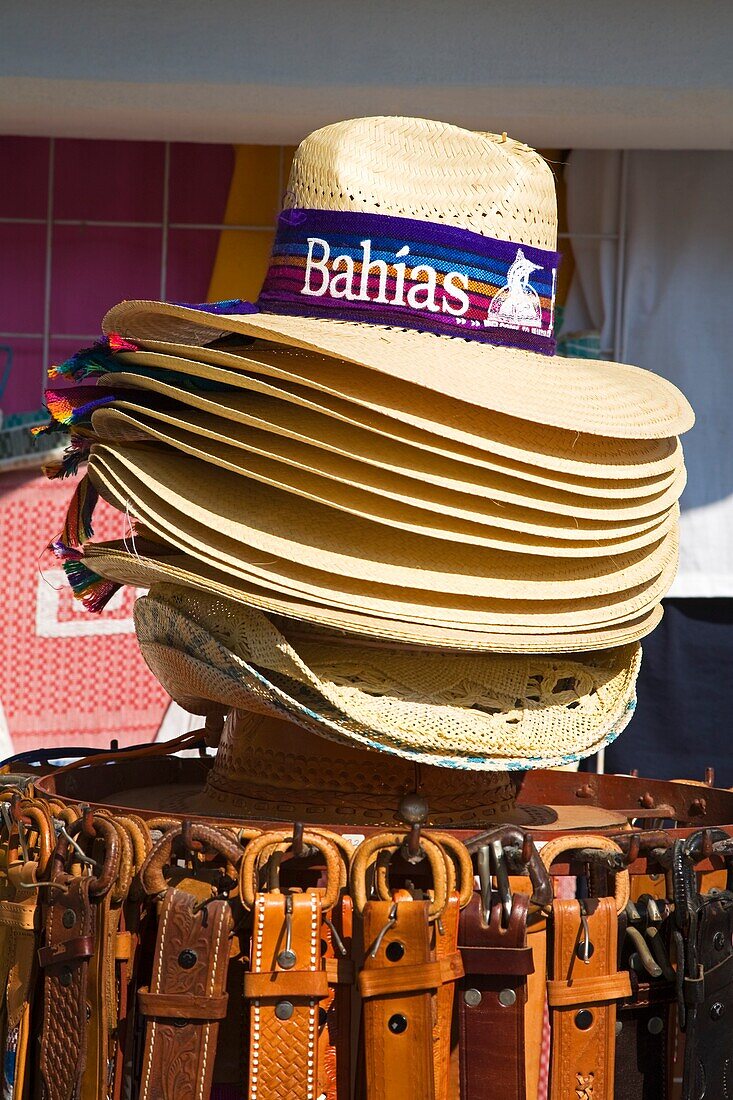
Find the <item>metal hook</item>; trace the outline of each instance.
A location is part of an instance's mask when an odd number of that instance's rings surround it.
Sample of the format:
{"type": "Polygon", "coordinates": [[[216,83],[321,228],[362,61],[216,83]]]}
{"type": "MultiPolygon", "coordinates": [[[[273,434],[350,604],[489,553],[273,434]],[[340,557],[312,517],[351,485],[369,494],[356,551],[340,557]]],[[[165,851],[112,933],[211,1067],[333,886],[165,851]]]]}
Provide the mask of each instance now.
{"type": "Polygon", "coordinates": [[[295,858],[299,858],[303,856],[304,852],[304,845],[303,840],[304,826],[302,822],[295,822],[293,828],[293,832],[291,844],[291,849],[295,858]]]}
{"type": "Polygon", "coordinates": [[[60,835],[64,836],[82,863],[93,868],[98,871],[101,869],[101,865],[95,860],[86,854],[74,838],[67,831],[63,822],[61,822],[59,831],[60,835]]]}
{"type": "Polygon", "coordinates": [[[324,915],[323,920],[329,929],[331,934],[332,940],[335,947],[338,952],[342,957],[346,957],[348,953],[347,949],[344,943],[330,918],[324,915]]]}
{"type": "Polygon", "coordinates": [[[370,958],[375,958],[386,934],[396,924],[397,918],[398,902],[394,902],[389,912],[388,920],[378,934],[374,942],[372,949],[369,954],[370,958]]]}
{"type": "Polygon", "coordinates": [[[493,871],[501,904],[504,925],[508,925],[512,913],[513,901],[509,877],[501,841],[495,840],[490,842],[489,848],[493,865],[493,871]]]}
{"type": "MultiPolygon", "coordinates": [[[[589,927],[587,913],[584,900],[580,899],[579,906],[581,923],[582,937],[582,952],[578,955],[586,965],[590,959],[591,944],[589,927]]],[[[581,944],[578,944],[579,950],[581,944]]]]}

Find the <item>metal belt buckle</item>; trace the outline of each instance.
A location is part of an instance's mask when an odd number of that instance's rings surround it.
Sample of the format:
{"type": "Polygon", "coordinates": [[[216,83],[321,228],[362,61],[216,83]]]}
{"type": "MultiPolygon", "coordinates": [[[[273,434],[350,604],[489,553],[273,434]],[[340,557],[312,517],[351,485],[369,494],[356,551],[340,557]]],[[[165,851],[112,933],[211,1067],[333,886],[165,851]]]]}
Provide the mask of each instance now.
{"type": "Polygon", "coordinates": [[[545,910],[552,904],[553,892],[550,876],[530,835],[511,825],[504,825],[473,837],[467,844],[468,851],[476,854],[481,894],[482,913],[485,923],[489,922],[492,903],[492,876],[495,881],[501,907],[503,924],[507,925],[511,915],[512,905],[512,895],[509,880],[509,873],[528,876],[533,888],[530,903],[545,910]]]}

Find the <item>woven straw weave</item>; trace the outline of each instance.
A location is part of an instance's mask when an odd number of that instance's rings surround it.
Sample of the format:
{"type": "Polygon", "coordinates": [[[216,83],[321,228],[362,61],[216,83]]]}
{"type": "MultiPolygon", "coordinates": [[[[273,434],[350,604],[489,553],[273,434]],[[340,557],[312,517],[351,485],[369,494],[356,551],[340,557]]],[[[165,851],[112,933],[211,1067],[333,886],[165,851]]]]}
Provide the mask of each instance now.
{"type": "Polygon", "coordinates": [[[633,711],[634,687],[640,660],[640,646],[632,645],[581,659],[565,657],[483,657],[407,654],[299,642],[297,651],[266,616],[217,598],[162,584],[136,604],[136,627],[142,647],[151,642],[185,650],[211,667],[240,667],[243,675],[259,669],[282,694],[342,727],[344,737],[399,754],[435,758],[436,763],[452,758],[458,766],[519,766],[551,760],[562,764],[592,750],[622,729],[633,711]]]}

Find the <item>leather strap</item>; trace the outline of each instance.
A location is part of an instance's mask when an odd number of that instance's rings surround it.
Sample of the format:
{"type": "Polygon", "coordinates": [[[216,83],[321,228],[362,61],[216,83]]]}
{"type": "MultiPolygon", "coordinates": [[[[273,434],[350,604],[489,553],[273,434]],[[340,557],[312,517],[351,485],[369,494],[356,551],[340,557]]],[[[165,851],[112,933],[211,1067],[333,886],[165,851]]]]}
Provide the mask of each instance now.
{"type": "Polygon", "coordinates": [[[433,1028],[433,1063],[436,1100],[448,1100],[451,1086],[451,1040],[453,1013],[457,978],[463,973],[464,963],[458,951],[460,900],[458,892],[449,895],[446,907],[440,919],[432,923],[433,939],[432,948],[434,957],[441,968],[442,981],[435,995],[435,1020],[433,1028]]]}
{"type": "Polygon", "coordinates": [[[139,1100],[158,1100],[165,1096],[175,1096],[175,1100],[208,1100],[211,1090],[219,1022],[225,1008],[226,998],[225,990],[229,957],[229,935],[233,924],[229,902],[217,899],[200,906],[195,897],[183,890],[170,888],[166,892],[161,906],[150,989],[139,993],[138,1008],[146,1018],[145,1050],[139,1100]],[[190,1005],[190,1012],[185,1013],[186,1004],[190,1005]]]}
{"type": "Polygon", "coordinates": [[[684,996],[687,1006],[687,1021],[682,1099],[695,1100],[700,1097],[725,1097],[730,1090],[733,1058],[733,893],[721,892],[702,897],[698,912],[696,941],[697,977],[686,976],[684,982],[684,996]]]}
{"type": "Polygon", "coordinates": [[[2,1064],[2,1095],[9,1099],[23,1096],[25,1087],[32,1004],[36,974],[37,916],[38,894],[36,890],[20,885],[24,880],[30,887],[34,885],[38,864],[30,861],[25,863],[13,863],[8,868],[8,880],[15,889],[13,899],[0,901],[0,931],[7,942],[7,972],[4,992],[5,1024],[2,1064]]]}
{"type": "Polygon", "coordinates": [[[480,894],[475,894],[461,915],[459,943],[466,974],[459,987],[459,1015],[461,1094],[467,1100],[523,1100],[527,1095],[525,1075],[525,1008],[527,997],[527,976],[534,968],[532,949],[527,944],[528,897],[514,894],[511,914],[506,928],[502,927],[502,910],[500,904],[492,907],[488,924],[483,919],[480,894]]]}
{"type": "Polygon", "coordinates": [[[616,999],[630,996],[631,990],[628,973],[618,974],[617,966],[618,920],[615,901],[609,898],[590,899],[582,903],[586,912],[587,935],[590,943],[586,961],[581,957],[584,934],[580,902],[575,900],[555,900],[552,913],[553,924],[552,978],[548,983],[552,1044],[549,1100],[565,1100],[568,1096],[582,1100],[603,1100],[614,1095],[614,1071],[616,999]]]}
{"type": "Polygon", "coordinates": [[[302,894],[258,893],[255,898],[250,973],[245,980],[245,997],[250,998],[249,1100],[282,1100],[287,1096],[316,1100],[319,1078],[319,1006],[328,993],[327,976],[323,965],[321,939],[322,915],[320,893],[314,889],[302,894]]]}
{"type": "Polygon", "coordinates": [[[669,1037],[673,1019],[675,993],[673,984],[665,981],[640,982],[631,974],[632,998],[617,1005],[617,1020],[615,1100],[669,1100],[669,1037]]]}
{"type": "Polygon", "coordinates": [[[44,906],[45,946],[39,950],[39,964],[44,970],[44,992],[43,1023],[40,1045],[40,1066],[44,1088],[44,1100],[76,1100],[86,1060],[88,1035],[87,1008],[87,993],[89,961],[93,951],[95,928],[95,907],[90,900],[90,877],[76,877],[63,873],[53,879],[59,888],[53,890],[53,902],[44,906]]]}
{"type": "Polygon", "coordinates": [[[88,1023],[87,1036],[88,1040],[87,1055],[82,1081],[82,1094],[89,1097],[104,1096],[111,1078],[112,1068],[109,1063],[111,1052],[111,1027],[116,1026],[117,1008],[117,995],[115,979],[114,940],[116,925],[119,919],[119,908],[113,905],[109,892],[96,906],[94,950],[89,964],[86,1009],[88,1023]]]}
{"type": "Polygon", "coordinates": [[[368,992],[363,1004],[364,1051],[368,1100],[403,1100],[408,1095],[424,1100],[435,1100],[432,1039],[433,1026],[431,984],[436,988],[440,981],[439,969],[431,960],[431,933],[428,917],[428,901],[401,900],[396,903],[389,901],[368,901],[364,907],[362,916],[365,959],[359,978],[360,990],[368,992]],[[381,995],[384,988],[390,989],[389,995],[381,995]]]}
{"type": "Polygon", "coordinates": [[[331,913],[331,925],[324,920],[321,930],[321,940],[325,945],[325,966],[329,989],[326,998],[320,1003],[319,1016],[325,1015],[325,1026],[320,1029],[319,1040],[320,1092],[328,1100],[339,1100],[350,1095],[351,1083],[351,1039],[352,999],[355,976],[352,949],[353,904],[350,897],[344,894],[331,913]]]}

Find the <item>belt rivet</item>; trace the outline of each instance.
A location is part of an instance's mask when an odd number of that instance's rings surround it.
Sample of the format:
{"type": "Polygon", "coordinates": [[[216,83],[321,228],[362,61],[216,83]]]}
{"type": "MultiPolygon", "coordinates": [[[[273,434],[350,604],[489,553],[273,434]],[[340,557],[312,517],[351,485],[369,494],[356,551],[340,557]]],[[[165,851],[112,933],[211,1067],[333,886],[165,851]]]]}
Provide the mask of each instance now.
{"type": "Polygon", "coordinates": [[[185,949],[178,955],[178,962],[182,969],[188,970],[194,967],[197,961],[197,953],[190,949],[185,949]]]}
{"type": "Polygon", "coordinates": [[[397,1013],[390,1017],[387,1024],[389,1031],[393,1034],[401,1034],[406,1031],[408,1024],[407,1018],[403,1014],[397,1013]]]}
{"type": "Polygon", "coordinates": [[[63,912],[62,921],[63,926],[68,929],[72,928],[76,922],[77,917],[75,911],[69,907],[63,912]]]}
{"type": "Polygon", "coordinates": [[[711,1006],[710,1013],[710,1017],[714,1020],[720,1019],[723,1015],[725,1011],[725,1006],[720,1002],[716,1002],[711,1006]]]}
{"type": "Polygon", "coordinates": [[[68,987],[72,981],[72,972],[69,966],[63,966],[59,974],[59,982],[64,987],[68,987]]]}
{"type": "Polygon", "coordinates": [[[725,937],[723,933],[719,931],[714,934],[713,940],[713,944],[716,950],[723,950],[725,943],[725,937]]]}
{"type": "Polygon", "coordinates": [[[577,1028],[582,1031],[586,1031],[592,1026],[593,1020],[593,1014],[590,1010],[582,1009],[576,1013],[574,1022],[577,1028]]]}
{"type": "Polygon", "coordinates": [[[505,988],[500,991],[498,997],[499,1002],[502,1007],[512,1007],[516,1002],[516,994],[514,990],[510,988],[505,988]]]}
{"type": "Polygon", "coordinates": [[[470,1007],[476,1007],[482,1002],[482,994],[478,989],[470,988],[465,990],[463,996],[465,1004],[470,1007]]]}
{"type": "Polygon", "coordinates": [[[276,1003],[275,1008],[275,1014],[278,1019],[282,1021],[287,1021],[292,1017],[294,1010],[294,1006],[291,1001],[283,1000],[276,1003]]]}
{"type": "Polygon", "coordinates": [[[623,1028],[623,1024],[621,1020],[617,1020],[615,1026],[615,1031],[617,1036],[620,1034],[623,1028]]]}
{"type": "Polygon", "coordinates": [[[648,1032],[653,1035],[658,1035],[662,1032],[664,1025],[663,1021],[659,1016],[654,1016],[649,1019],[647,1026],[648,1032]]]}
{"type": "Polygon", "coordinates": [[[399,961],[404,956],[405,950],[404,944],[397,940],[393,940],[388,944],[385,950],[385,955],[388,960],[392,962],[399,961]]]}
{"type": "Polygon", "coordinates": [[[278,965],[281,969],[288,970],[295,966],[298,959],[294,951],[285,949],[279,953],[276,960],[278,965]]]}

